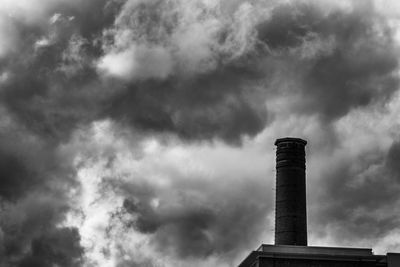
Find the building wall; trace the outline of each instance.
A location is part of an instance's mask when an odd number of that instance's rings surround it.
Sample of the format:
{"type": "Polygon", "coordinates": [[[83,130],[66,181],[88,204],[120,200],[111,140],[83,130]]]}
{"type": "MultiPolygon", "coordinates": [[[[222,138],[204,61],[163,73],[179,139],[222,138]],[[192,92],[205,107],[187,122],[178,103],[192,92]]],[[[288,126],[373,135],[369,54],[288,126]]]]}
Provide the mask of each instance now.
{"type": "Polygon", "coordinates": [[[381,265],[377,265],[373,262],[349,261],[336,261],[322,260],[288,259],[260,258],[258,267],[370,267],[383,266],[381,265]]]}

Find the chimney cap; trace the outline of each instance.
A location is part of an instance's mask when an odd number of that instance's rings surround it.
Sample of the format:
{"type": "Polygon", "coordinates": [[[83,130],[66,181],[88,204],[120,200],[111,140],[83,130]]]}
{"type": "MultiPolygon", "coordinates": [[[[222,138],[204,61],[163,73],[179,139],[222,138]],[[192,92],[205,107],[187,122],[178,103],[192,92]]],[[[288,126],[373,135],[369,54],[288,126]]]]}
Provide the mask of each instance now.
{"type": "Polygon", "coordinates": [[[286,142],[290,142],[299,143],[305,146],[307,143],[308,142],[300,138],[286,137],[284,138],[282,138],[276,139],[275,143],[274,143],[276,146],[281,143],[286,142]]]}

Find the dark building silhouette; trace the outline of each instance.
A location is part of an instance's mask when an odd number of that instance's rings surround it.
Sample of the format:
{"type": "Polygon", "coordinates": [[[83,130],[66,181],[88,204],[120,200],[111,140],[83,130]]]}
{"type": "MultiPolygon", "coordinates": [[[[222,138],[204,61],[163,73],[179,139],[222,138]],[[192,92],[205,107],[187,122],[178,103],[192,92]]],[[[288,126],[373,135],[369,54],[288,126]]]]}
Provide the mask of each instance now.
{"type": "Polygon", "coordinates": [[[326,247],[307,246],[307,224],[306,201],[306,163],[305,151],[306,141],[298,138],[285,137],[285,138],[277,139],[275,143],[277,147],[276,156],[276,176],[275,231],[275,245],[267,245],[263,244],[256,250],[251,252],[239,265],[239,267],[347,267],[400,267],[400,253],[388,253],[385,255],[374,255],[372,249],[362,248],[326,247]]]}

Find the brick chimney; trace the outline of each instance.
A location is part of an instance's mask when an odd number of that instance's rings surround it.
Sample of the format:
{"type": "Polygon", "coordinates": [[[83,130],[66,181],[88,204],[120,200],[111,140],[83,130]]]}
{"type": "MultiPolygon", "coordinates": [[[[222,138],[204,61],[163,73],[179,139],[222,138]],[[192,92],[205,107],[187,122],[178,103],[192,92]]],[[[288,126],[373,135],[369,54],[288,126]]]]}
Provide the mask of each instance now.
{"type": "Polygon", "coordinates": [[[275,245],[290,245],[307,246],[307,225],[306,202],[306,185],[305,180],[306,176],[305,171],[305,148],[307,141],[297,138],[286,137],[277,139],[275,143],[277,147],[276,156],[276,189],[275,232],[275,245]]]}

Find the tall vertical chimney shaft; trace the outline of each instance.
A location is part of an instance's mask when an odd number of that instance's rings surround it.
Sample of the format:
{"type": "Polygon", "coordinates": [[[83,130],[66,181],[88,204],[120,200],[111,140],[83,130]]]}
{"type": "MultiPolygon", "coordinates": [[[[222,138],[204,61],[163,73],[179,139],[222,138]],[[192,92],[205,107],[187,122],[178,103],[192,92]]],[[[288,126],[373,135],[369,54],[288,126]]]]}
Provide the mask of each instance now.
{"type": "Polygon", "coordinates": [[[277,146],[276,157],[276,189],[275,232],[275,245],[292,245],[307,246],[307,223],[306,204],[305,161],[305,151],[306,141],[298,138],[287,138],[276,139],[275,145],[277,146]]]}

